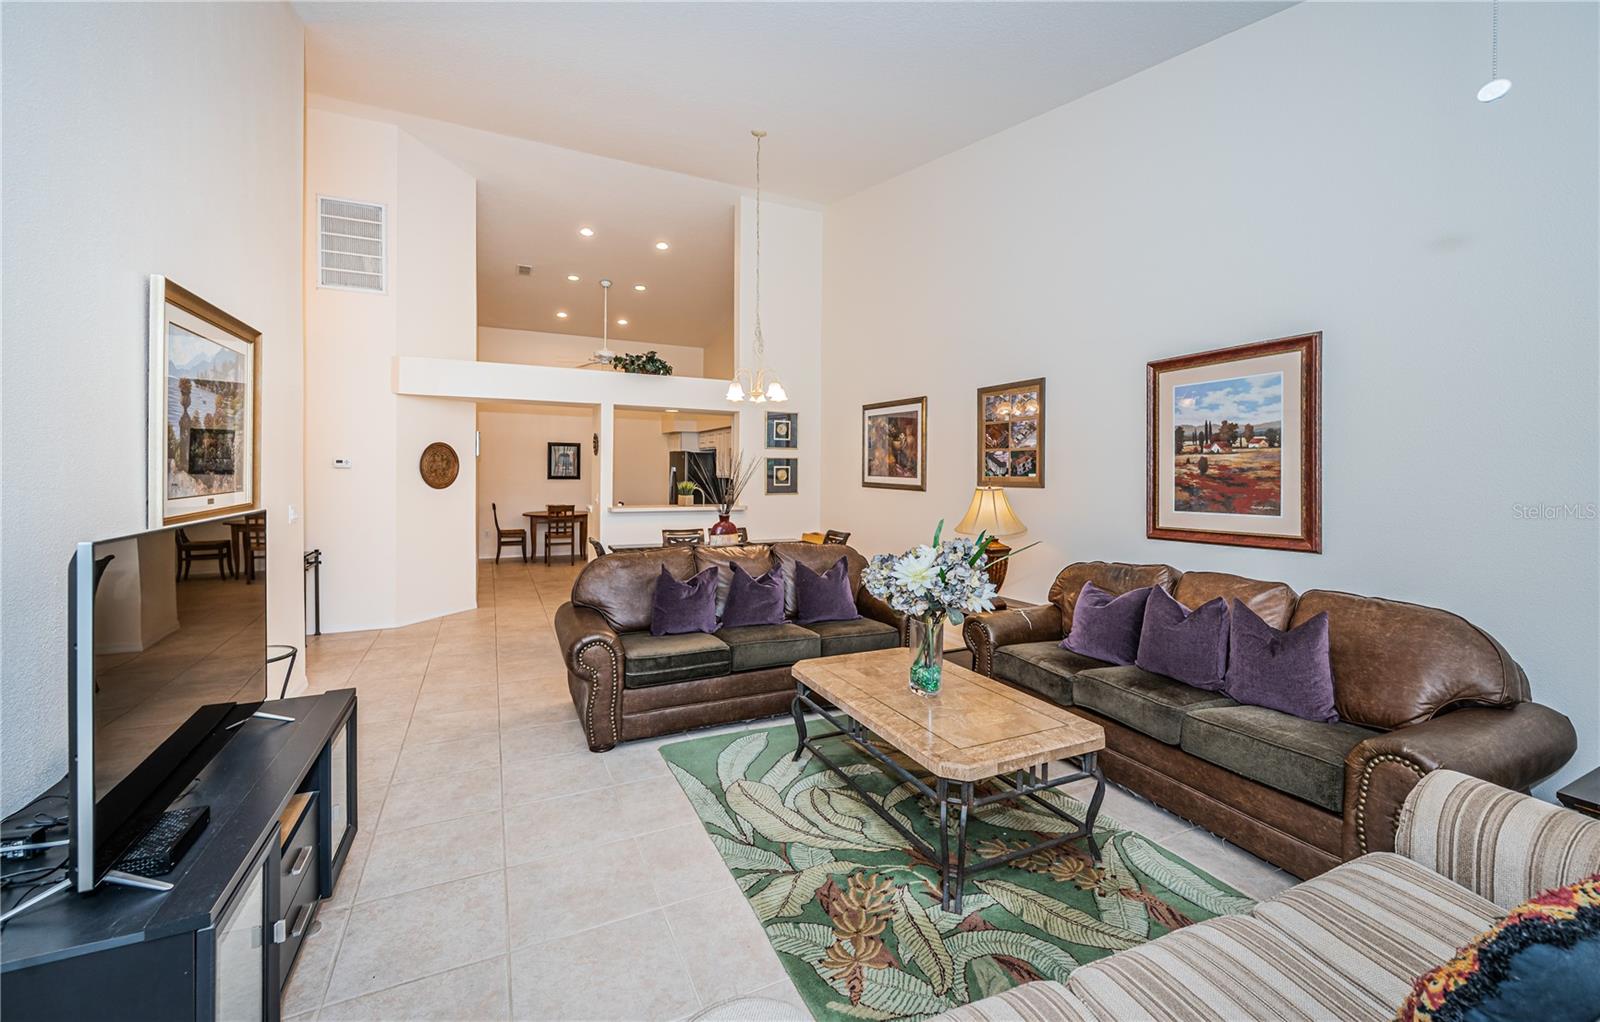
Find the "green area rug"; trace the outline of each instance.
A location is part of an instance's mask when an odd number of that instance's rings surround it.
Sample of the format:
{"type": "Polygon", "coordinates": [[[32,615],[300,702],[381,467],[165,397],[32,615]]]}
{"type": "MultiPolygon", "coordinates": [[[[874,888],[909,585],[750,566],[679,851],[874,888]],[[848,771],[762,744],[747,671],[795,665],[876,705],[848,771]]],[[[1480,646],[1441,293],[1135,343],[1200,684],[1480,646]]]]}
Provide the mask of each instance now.
{"type": "MultiPolygon", "coordinates": [[[[1064,980],[1075,967],[1200,920],[1250,909],[1254,902],[1101,813],[1096,825],[1103,856],[1097,865],[1072,843],[969,878],[960,915],[938,908],[939,871],[808,752],[795,763],[792,725],[681,741],[661,750],[816,1019],[918,1020],[1037,978],[1064,980]]],[[[828,755],[913,831],[937,847],[936,816],[910,785],[894,783],[870,758],[835,739],[828,755]]],[[[985,858],[1071,829],[1052,815],[1003,802],[980,810],[968,833],[973,851],[985,858]]],[[[1084,808],[1076,799],[1053,792],[1044,797],[1081,819],[1084,808]]]]}

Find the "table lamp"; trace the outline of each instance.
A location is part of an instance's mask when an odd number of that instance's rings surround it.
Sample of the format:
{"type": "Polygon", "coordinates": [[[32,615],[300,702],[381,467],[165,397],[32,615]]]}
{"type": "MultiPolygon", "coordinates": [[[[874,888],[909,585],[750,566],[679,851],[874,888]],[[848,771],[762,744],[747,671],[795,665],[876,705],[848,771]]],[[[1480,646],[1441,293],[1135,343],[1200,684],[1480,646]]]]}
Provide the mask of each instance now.
{"type": "MultiPolygon", "coordinates": [[[[1015,514],[1003,489],[995,486],[977,486],[965,515],[955,527],[956,532],[967,535],[974,535],[985,532],[994,537],[1012,536],[1026,531],[1026,527],[1015,514]]],[[[1001,560],[1012,548],[995,538],[988,547],[989,555],[986,569],[991,582],[999,590],[1006,576],[1008,561],[1001,560]]]]}

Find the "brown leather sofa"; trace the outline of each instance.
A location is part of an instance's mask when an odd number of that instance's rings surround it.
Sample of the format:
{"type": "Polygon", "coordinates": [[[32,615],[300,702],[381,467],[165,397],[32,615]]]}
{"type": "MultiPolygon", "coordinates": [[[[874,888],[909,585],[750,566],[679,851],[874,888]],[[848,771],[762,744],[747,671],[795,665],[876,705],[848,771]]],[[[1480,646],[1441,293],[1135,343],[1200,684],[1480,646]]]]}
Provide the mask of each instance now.
{"type": "Polygon", "coordinates": [[[554,622],[568,671],[570,690],[591,751],[603,752],[624,741],[787,713],[795,690],[789,667],[801,659],[905,645],[904,618],[865,590],[860,581],[865,559],[851,547],[835,544],[783,543],[715,547],[683,546],[609,554],[590,562],[575,581],[570,601],[559,608],[554,622]],[[861,618],[853,621],[751,626],[719,630],[716,634],[651,636],[652,595],[662,567],[682,581],[713,565],[719,566],[719,612],[735,562],[755,577],[782,563],[790,590],[789,612],[792,619],[792,582],[796,562],[820,573],[833,566],[844,555],[861,618]]]}
{"type": "Polygon", "coordinates": [[[1182,573],[1169,566],[1084,561],[1064,568],[1051,587],[1047,604],[971,616],[963,628],[978,671],[1042,695],[1102,725],[1107,735],[1101,762],[1107,777],[1304,879],[1368,852],[1392,850],[1397,816],[1407,794],[1428,771],[1449,768],[1522,792],[1560,768],[1576,750],[1576,733],[1567,717],[1531,701],[1527,677],[1496,639],[1449,611],[1319,589],[1298,595],[1286,584],[1211,572],[1182,573]],[[1234,701],[1131,666],[1110,665],[1060,648],[1085,580],[1115,594],[1159,584],[1185,605],[1194,608],[1218,596],[1243,602],[1275,628],[1295,627],[1323,610],[1328,613],[1337,723],[1318,723],[1234,701]]]}

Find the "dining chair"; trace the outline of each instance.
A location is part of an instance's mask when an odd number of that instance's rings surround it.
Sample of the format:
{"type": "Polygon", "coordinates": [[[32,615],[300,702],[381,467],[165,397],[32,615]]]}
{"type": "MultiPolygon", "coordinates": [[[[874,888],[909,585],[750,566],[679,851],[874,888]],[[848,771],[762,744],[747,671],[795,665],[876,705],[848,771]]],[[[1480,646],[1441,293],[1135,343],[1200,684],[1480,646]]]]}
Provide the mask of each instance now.
{"type": "Polygon", "coordinates": [[[705,534],[703,529],[662,529],[662,543],[663,547],[677,545],[699,545],[705,543],[705,534]]]}
{"type": "Polygon", "coordinates": [[[850,532],[834,530],[827,530],[822,541],[826,544],[837,544],[842,545],[847,543],[851,534],[850,532]]]}
{"type": "Polygon", "coordinates": [[[736,535],[738,543],[743,544],[748,543],[748,531],[746,526],[737,526],[736,535]]]}
{"type": "Polygon", "coordinates": [[[257,576],[257,561],[259,560],[262,570],[266,569],[266,525],[264,520],[249,519],[246,524],[243,535],[243,549],[245,569],[245,580],[247,584],[253,583],[257,576]]]}
{"type": "Polygon", "coordinates": [[[597,539],[592,538],[588,541],[597,558],[605,556],[607,552],[603,544],[597,539]]]}
{"type": "Polygon", "coordinates": [[[513,546],[518,548],[524,563],[528,562],[527,530],[523,528],[516,528],[510,529],[502,528],[498,520],[497,506],[493,501],[490,506],[497,535],[497,547],[495,557],[495,564],[499,563],[502,550],[507,547],[513,546]]]}
{"type": "Polygon", "coordinates": [[[544,564],[549,565],[552,546],[566,547],[569,554],[569,564],[576,563],[576,524],[575,505],[547,505],[547,511],[544,553],[544,564]]]}
{"type": "MultiPolygon", "coordinates": [[[[232,553],[231,540],[227,539],[194,541],[189,538],[185,529],[179,528],[175,534],[178,558],[176,579],[183,580],[188,578],[194,561],[216,561],[219,577],[226,578],[232,566],[232,553]]],[[[236,569],[232,577],[238,578],[236,569]]]]}

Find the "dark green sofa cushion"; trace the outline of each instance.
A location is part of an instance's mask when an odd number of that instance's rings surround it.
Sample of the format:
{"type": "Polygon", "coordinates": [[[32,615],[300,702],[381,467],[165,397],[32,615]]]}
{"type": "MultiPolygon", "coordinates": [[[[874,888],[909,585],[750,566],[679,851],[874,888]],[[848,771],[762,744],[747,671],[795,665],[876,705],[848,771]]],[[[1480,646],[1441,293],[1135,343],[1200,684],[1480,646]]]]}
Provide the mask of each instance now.
{"type": "Polygon", "coordinates": [[[791,623],[784,624],[752,625],[721,629],[714,634],[725,643],[731,651],[731,671],[736,672],[790,665],[803,659],[821,656],[821,640],[815,632],[791,623]]]}
{"type": "Polygon", "coordinates": [[[1134,666],[1115,666],[1082,671],[1072,679],[1073,704],[1117,721],[1150,737],[1171,745],[1179,745],[1185,716],[1193,710],[1208,706],[1233,706],[1234,701],[1218,693],[1199,689],[1134,666]]]}
{"type": "Polygon", "coordinates": [[[1081,671],[1112,666],[1105,662],[1061,648],[1056,639],[1038,642],[1020,643],[996,648],[994,655],[993,669],[995,676],[1041,695],[1062,706],[1073,705],[1071,678],[1081,671]]]}
{"type": "Polygon", "coordinates": [[[728,673],[732,660],[732,653],[728,645],[714,635],[700,633],[654,636],[647,631],[621,633],[619,637],[624,653],[624,688],[640,688],[674,682],[719,676],[728,673]]]}
{"type": "Polygon", "coordinates": [[[829,656],[895,647],[901,644],[900,633],[895,627],[872,618],[863,617],[852,620],[816,622],[801,626],[821,637],[820,656],[829,656]]]}
{"type": "Polygon", "coordinates": [[[1342,722],[1324,723],[1309,721],[1265,707],[1238,705],[1196,709],[1184,718],[1180,746],[1185,752],[1282,792],[1294,795],[1337,814],[1343,811],[1345,755],[1360,742],[1381,732],[1342,722]]]}

